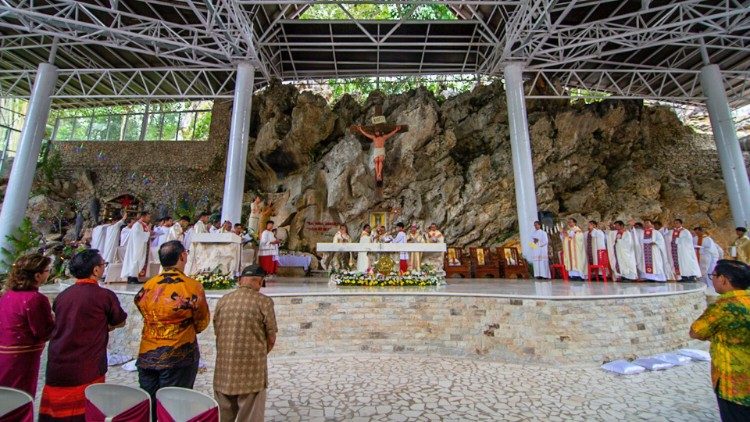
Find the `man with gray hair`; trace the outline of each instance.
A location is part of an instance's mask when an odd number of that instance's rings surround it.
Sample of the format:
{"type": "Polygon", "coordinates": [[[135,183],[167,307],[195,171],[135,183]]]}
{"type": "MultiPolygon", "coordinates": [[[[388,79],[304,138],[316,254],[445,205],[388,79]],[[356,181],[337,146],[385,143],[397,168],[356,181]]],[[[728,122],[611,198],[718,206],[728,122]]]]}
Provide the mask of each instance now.
{"type": "Polygon", "coordinates": [[[277,326],[272,299],[259,292],[266,273],[260,266],[251,265],[243,269],[238,284],[238,289],[222,297],[217,303],[214,315],[214,328],[216,336],[216,361],[214,375],[214,395],[220,407],[221,422],[239,421],[248,422],[263,421],[267,388],[268,384],[267,357],[276,342],[277,326]]]}

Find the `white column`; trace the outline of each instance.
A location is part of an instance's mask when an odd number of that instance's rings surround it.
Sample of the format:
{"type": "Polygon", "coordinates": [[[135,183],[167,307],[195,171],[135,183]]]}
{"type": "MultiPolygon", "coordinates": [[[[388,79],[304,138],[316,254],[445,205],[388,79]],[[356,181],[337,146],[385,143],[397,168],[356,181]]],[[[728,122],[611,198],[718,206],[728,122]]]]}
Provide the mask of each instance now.
{"type": "Polygon", "coordinates": [[[706,102],[726,188],[733,219],[735,225],[747,227],[750,222],[750,184],[741,149],[738,140],[735,127],[732,119],[719,67],[710,63],[702,68],[700,78],[702,89],[707,98],[706,102]]]}
{"type": "Polygon", "coordinates": [[[524,257],[530,261],[532,251],[530,246],[533,223],[538,218],[533,168],[522,76],[522,65],[517,63],[509,63],[504,70],[511,148],[520,239],[524,257]]]}
{"type": "Polygon", "coordinates": [[[251,115],[252,97],[255,69],[250,63],[244,62],[238,65],[228,147],[227,160],[222,208],[222,222],[228,220],[234,224],[241,223],[241,216],[247,156],[249,141],[249,130],[251,115]]]}
{"type": "Polygon", "coordinates": [[[24,217],[35,172],[52,100],[51,97],[57,80],[57,67],[48,63],[40,63],[37,74],[32,90],[25,119],[21,133],[19,146],[14,159],[0,215],[0,247],[11,249],[6,237],[13,234],[22,221],[24,217]]]}

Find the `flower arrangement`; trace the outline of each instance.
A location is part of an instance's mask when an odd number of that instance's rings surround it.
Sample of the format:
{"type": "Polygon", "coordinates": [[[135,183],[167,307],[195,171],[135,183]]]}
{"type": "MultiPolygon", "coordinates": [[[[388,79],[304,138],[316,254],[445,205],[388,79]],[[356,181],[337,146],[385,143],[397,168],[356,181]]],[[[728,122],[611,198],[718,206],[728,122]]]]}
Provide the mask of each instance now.
{"type": "Polygon", "coordinates": [[[205,290],[225,290],[234,288],[236,284],[235,278],[230,273],[223,273],[216,268],[212,271],[199,273],[193,277],[202,284],[205,290]]]}
{"type": "Polygon", "coordinates": [[[388,274],[381,274],[370,269],[366,272],[362,272],[343,270],[335,270],[331,271],[331,282],[340,286],[412,286],[420,287],[445,285],[445,280],[434,271],[429,272],[423,271],[411,271],[401,274],[397,272],[393,271],[388,274]]]}

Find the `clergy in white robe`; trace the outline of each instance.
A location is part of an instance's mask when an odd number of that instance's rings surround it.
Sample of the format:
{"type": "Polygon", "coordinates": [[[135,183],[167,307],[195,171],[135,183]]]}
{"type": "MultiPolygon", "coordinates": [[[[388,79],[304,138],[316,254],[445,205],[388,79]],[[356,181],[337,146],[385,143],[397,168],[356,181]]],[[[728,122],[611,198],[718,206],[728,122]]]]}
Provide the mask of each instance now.
{"type": "Polygon", "coordinates": [[[623,281],[633,281],[638,279],[637,268],[634,246],[633,245],[634,239],[632,233],[625,229],[623,221],[617,221],[614,226],[617,230],[614,241],[614,257],[616,272],[623,281]]]}
{"type": "MultiPolygon", "coordinates": [[[[124,218],[110,225],[106,230],[104,249],[100,253],[104,260],[109,263],[117,262],[117,247],[119,246],[120,234],[120,230],[125,224],[125,218],[124,218]]],[[[106,267],[104,274],[106,274],[109,267],[106,267]]]]}
{"type": "MultiPolygon", "coordinates": [[[[357,257],[357,271],[362,273],[366,273],[370,266],[369,259],[367,252],[358,252],[357,257]]],[[[371,243],[371,228],[369,224],[366,224],[364,227],[359,240],[359,244],[367,244],[371,243]]]]}
{"type": "Polygon", "coordinates": [[[91,249],[95,249],[101,252],[104,250],[106,237],[106,231],[110,224],[102,224],[93,228],[92,232],[91,245],[91,249]]]}
{"type": "Polygon", "coordinates": [[[532,241],[531,246],[532,251],[531,253],[534,272],[534,277],[541,279],[551,279],[548,252],[549,239],[547,234],[541,227],[541,223],[535,220],[534,225],[535,230],[531,234],[532,241]]]}
{"type": "Polygon", "coordinates": [[[674,227],[670,234],[665,240],[667,244],[669,261],[670,267],[674,276],[677,281],[688,281],[692,279],[700,278],[701,274],[700,267],[695,253],[692,235],[689,230],[685,229],[682,225],[682,220],[675,218],[674,227]]]}
{"type": "Polygon", "coordinates": [[[197,222],[194,225],[193,229],[195,234],[209,233],[208,223],[208,221],[209,215],[206,213],[202,213],[199,218],[197,222]]]}
{"type": "MultiPolygon", "coordinates": [[[[168,241],[177,240],[184,243],[183,221],[182,218],[178,224],[174,224],[170,227],[166,237],[165,242],[168,241]]],[[[187,221],[184,221],[185,225],[187,224],[187,221]]]]}
{"type": "MultiPolygon", "coordinates": [[[[408,262],[409,254],[406,252],[399,252],[399,273],[402,274],[406,273],[408,270],[408,262]]],[[[403,223],[399,222],[397,225],[398,232],[395,238],[394,237],[393,243],[407,243],[407,238],[403,223]]]]}
{"type": "Polygon", "coordinates": [[[126,245],[121,277],[125,279],[130,283],[138,283],[138,278],[145,276],[146,272],[147,259],[149,251],[150,227],[149,229],[150,214],[144,211],[137,222],[132,227],[130,231],[129,238],[126,245]]]}
{"type": "Polygon", "coordinates": [[[638,233],[638,237],[636,243],[638,248],[637,261],[638,271],[640,278],[646,280],[663,282],[671,278],[670,269],[668,262],[666,243],[663,236],[660,231],[655,228],[650,220],[646,219],[644,222],[644,230],[638,233]]]}
{"type": "Polygon", "coordinates": [[[582,231],[577,225],[577,221],[571,217],[567,223],[568,225],[560,234],[563,246],[563,262],[568,274],[571,278],[576,277],[583,279],[587,279],[587,268],[584,235],[582,231]]]}
{"type": "Polygon", "coordinates": [[[610,223],[609,225],[609,229],[605,231],[606,243],[606,247],[608,255],[610,265],[610,269],[613,275],[613,279],[617,280],[620,276],[616,269],[616,265],[615,254],[614,246],[617,234],[617,230],[614,228],[614,224],[610,223]]]}
{"type": "MultiPolygon", "coordinates": [[[[599,265],[599,259],[600,251],[607,252],[606,241],[606,237],[604,232],[598,228],[598,222],[591,220],[588,224],[588,230],[585,234],[585,246],[587,261],[587,265],[599,265]]],[[[600,269],[600,274],[603,274],[600,269]]]]}
{"type": "Polygon", "coordinates": [[[700,279],[710,287],[713,288],[713,284],[709,275],[713,272],[717,262],[720,258],[720,249],[714,240],[704,231],[702,227],[696,227],[694,230],[694,246],[698,260],[701,272],[701,276],[700,279]]]}

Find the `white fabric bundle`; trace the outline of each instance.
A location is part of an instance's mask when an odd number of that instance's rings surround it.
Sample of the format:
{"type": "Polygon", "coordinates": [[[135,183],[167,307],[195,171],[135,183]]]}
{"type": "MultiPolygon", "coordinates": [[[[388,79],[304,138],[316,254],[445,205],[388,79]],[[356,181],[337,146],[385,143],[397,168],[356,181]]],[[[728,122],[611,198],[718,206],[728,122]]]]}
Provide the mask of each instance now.
{"type": "Polygon", "coordinates": [[[711,359],[709,353],[705,351],[694,349],[681,349],[677,351],[681,355],[688,356],[694,360],[703,361],[710,361],[711,359]]]}
{"type": "Polygon", "coordinates": [[[689,364],[692,359],[690,357],[674,353],[664,353],[652,356],[652,358],[658,359],[672,364],[674,365],[681,366],[689,364]]]}
{"type": "Polygon", "coordinates": [[[108,351],[107,356],[107,360],[108,366],[114,366],[123,364],[131,360],[131,356],[129,355],[115,354],[110,354],[108,351]]]}
{"type": "Polygon", "coordinates": [[[627,361],[628,360],[617,360],[605,364],[601,366],[603,370],[619,374],[626,375],[637,374],[645,371],[645,368],[627,361]]]}
{"type": "Polygon", "coordinates": [[[663,370],[670,368],[674,366],[673,364],[659,359],[653,358],[641,358],[633,361],[632,363],[636,365],[641,366],[651,371],[663,370]]]}
{"type": "Polygon", "coordinates": [[[122,369],[126,371],[131,372],[137,371],[136,362],[138,361],[134,359],[129,362],[128,362],[121,367],[122,369]]]}

